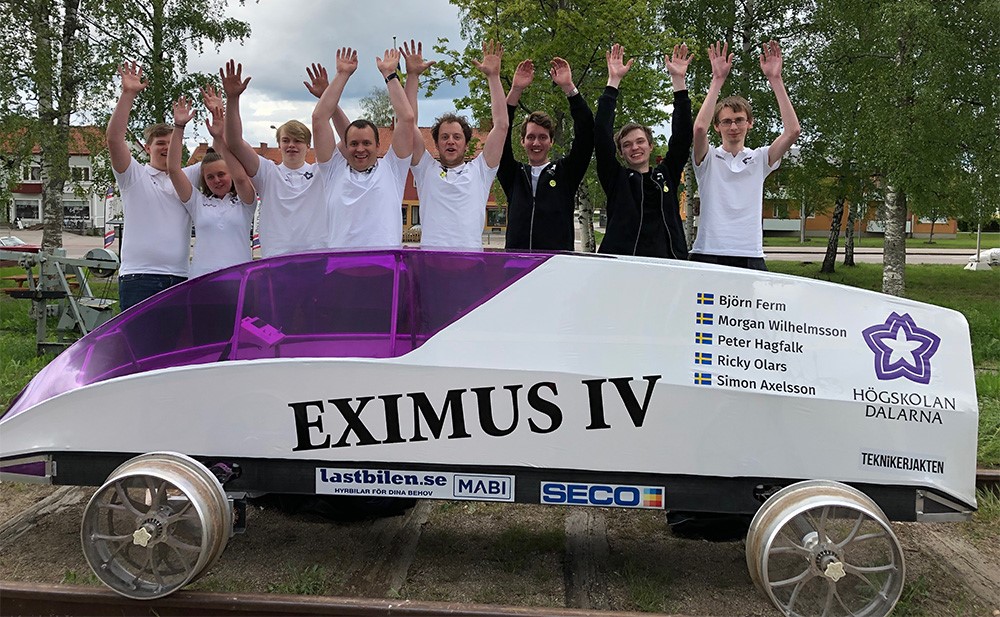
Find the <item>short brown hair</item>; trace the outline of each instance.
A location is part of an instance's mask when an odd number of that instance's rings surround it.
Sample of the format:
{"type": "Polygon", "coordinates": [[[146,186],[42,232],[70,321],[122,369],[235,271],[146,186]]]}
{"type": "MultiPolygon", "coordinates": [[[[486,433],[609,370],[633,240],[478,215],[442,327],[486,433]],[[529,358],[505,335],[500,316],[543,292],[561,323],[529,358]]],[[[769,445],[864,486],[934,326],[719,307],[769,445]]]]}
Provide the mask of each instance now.
{"type": "Polygon", "coordinates": [[[527,127],[527,123],[533,123],[538,125],[547,130],[551,139],[554,139],[554,123],[552,119],[547,113],[540,111],[536,111],[529,114],[522,123],[521,128],[522,141],[526,135],[527,127]]]}
{"type": "Polygon", "coordinates": [[[743,112],[746,114],[748,123],[753,121],[753,116],[750,103],[742,97],[738,96],[730,96],[725,98],[717,103],[713,115],[712,122],[713,126],[718,124],[718,118],[720,113],[723,108],[727,108],[736,113],[743,112]]]}
{"type": "Polygon", "coordinates": [[[297,120],[290,120],[278,127],[276,131],[276,138],[279,143],[283,134],[302,141],[307,144],[311,144],[311,130],[304,124],[297,120]]]}
{"type": "Polygon", "coordinates": [[[647,139],[652,149],[654,144],[652,131],[649,127],[635,122],[629,122],[620,128],[618,132],[614,136],[614,141],[617,151],[621,154],[621,141],[625,135],[637,129],[642,129],[646,135],[647,139]]]}
{"type": "Polygon", "coordinates": [[[369,120],[365,119],[357,119],[350,123],[344,133],[344,139],[346,140],[349,132],[351,128],[361,129],[365,128],[369,128],[373,131],[375,144],[377,147],[379,144],[379,131],[377,126],[369,120]]]}
{"type": "Polygon", "coordinates": [[[467,143],[472,139],[472,129],[468,121],[465,116],[460,116],[453,113],[446,113],[436,119],[431,128],[432,139],[436,143],[438,139],[441,125],[448,122],[460,124],[467,143]]]}
{"type": "Polygon", "coordinates": [[[157,123],[147,126],[143,133],[146,145],[150,144],[155,138],[171,135],[174,127],[170,124],[162,123],[157,123]]]}

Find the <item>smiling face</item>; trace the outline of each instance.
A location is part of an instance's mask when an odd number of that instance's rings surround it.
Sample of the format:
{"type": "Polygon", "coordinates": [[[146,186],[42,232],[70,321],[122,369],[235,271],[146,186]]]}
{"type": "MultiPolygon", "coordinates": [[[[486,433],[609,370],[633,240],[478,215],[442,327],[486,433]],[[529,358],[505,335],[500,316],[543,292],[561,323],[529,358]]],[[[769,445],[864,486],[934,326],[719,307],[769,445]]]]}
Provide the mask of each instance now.
{"type": "Polygon", "coordinates": [[[153,136],[145,145],[144,150],[149,156],[149,164],[154,168],[164,172],[167,168],[167,161],[170,139],[170,135],[153,136]]]}
{"type": "Polygon", "coordinates": [[[232,190],[233,182],[225,162],[221,159],[207,163],[203,163],[201,169],[202,174],[205,184],[214,196],[219,197],[224,197],[232,190]]]}
{"type": "Polygon", "coordinates": [[[305,162],[305,158],[309,148],[308,142],[287,133],[282,133],[279,138],[279,147],[281,154],[283,164],[290,169],[296,169],[302,166],[305,162]]]}
{"type": "Polygon", "coordinates": [[[357,171],[365,171],[375,165],[377,161],[377,151],[378,147],[374,130],[368,126],[357,127],[352,125],[348,127],[345,139],[347,154],[347,161],[351,168],[357,171]]]}
{"type": "Polygon", "coordinates": [[[458,122],[446,121],[439,126],[436,144],[439,154],[439,161],[445,167],[450,168],[462,165],[468,145],[463,128],[458,122]]]}
{"type": "Polygon", "coordinates": [[[549,155],[552,145],[551,136],[548,129],[540,125],[533,122],[526,122],[524,134],[521,142],[527,154],[529,164],[533,166],[540,166],[548,163],[549,155]]]}
{"type": "Polygon", "coordinates": [[[724,107],[719,110],[714,127],[721,137],[724,149],[731,152],[737,152],[743,148],[748,131],[752,126],[752,120],[748,119],[748,115],[745,111],[732,109],[728,107],[724,107]]]}
{"type": "Polygon", "coordinates": [[[649,170],[649,163],[652,147],[646,130],[641,127],[636,127],[626,132],[620,136],[618,144],[620,153],[623,158],[630,169],[644,173],[649,170]]]}

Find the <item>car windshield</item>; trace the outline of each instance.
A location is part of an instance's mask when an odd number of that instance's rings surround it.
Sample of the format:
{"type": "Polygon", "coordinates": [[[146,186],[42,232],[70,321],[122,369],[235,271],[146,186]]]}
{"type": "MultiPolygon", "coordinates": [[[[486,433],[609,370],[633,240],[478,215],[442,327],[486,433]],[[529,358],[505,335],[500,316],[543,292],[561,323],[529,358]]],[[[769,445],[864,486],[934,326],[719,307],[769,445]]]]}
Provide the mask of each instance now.
{"type": "Polygon", "coordinates": [[[93,383],[127,375],[171,367],[218,362],[269,358],[342,357],[388,358],[401,356],[423,344],[429,337],[489,299],[547,259],[548,255],[519,255],[499,253],[454,253],[419,250],[389,250],[358,253],[311,253],[292,255],[243,264],[193,279],[165,291],[110,320],[67,349],[38,374],[13,401],[6,415],[12,415],[61,393],[93,383]]]}

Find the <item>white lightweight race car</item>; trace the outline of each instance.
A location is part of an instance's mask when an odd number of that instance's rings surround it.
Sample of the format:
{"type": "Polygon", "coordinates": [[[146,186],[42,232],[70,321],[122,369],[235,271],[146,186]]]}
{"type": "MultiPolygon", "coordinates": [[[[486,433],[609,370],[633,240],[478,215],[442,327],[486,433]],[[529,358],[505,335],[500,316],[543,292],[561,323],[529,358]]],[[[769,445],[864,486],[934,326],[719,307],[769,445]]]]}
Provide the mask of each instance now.
{"type": "Polygon", "coordinates": [[[902,591],[905,562],[889,520],[957,520],[974,512],[978,411],[967,322],[958,312],[862,290],[789,276],[674,261],[573,254],[454,253],[405,250],[307,254],[260,260],[213,273],[168,289],[101,326],[58,356],[29,383],[0,418],[2,479],[100,486],[84,513],[82,536],[86,559],[103,582],[128,597],[151,599],[169,594],[196,578],[222,553],[247,492],[496,501],[755,515],[746,542],[751,578],[784,615],[888,615],[902,591]]]}

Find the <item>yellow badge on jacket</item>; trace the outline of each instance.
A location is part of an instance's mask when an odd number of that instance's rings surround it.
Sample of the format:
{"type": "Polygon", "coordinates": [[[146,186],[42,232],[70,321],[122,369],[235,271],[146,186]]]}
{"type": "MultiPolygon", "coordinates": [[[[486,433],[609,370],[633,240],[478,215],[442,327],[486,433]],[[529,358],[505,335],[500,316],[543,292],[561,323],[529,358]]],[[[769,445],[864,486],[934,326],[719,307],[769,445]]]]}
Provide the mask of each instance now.
{"type": "Polygon", "coordinates": [[[553,179],[549,181],[550,188],[551,187],[555,187],[556,185],[556,181],[553,179]]]}

